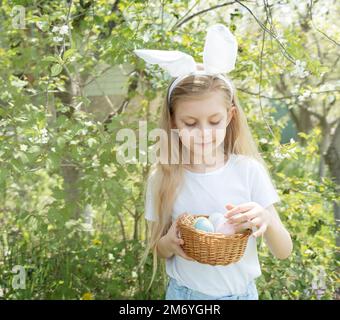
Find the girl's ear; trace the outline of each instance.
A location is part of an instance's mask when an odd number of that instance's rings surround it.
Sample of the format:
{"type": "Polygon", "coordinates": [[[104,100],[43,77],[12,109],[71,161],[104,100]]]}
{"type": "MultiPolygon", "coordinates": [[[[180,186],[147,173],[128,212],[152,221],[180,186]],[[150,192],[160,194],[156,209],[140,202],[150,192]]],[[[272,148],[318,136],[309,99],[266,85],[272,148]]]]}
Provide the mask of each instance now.
{"type": "Polygon", "coordinates": [[[230,116],[232,117],[236,116],[236,107],[233,105],[235,104],[233,104],[230,110],[230,116]]]}

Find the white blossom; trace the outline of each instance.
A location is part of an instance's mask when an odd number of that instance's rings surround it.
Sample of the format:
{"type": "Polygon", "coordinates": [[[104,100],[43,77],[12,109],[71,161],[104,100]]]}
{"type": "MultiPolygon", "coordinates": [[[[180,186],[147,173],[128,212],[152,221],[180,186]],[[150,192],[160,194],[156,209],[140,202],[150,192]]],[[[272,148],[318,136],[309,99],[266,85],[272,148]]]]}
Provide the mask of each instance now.
{"type": "Polygon", "coordinates": [[[309,71],[305,70],[306,64],[306,62],[305,61],[297,60],[296,61],[295,69],[291,72],[291,75],[296,76],[298,76],[300,78],[304,78],[308,76],[310,74],[309,71]]]}
{"type": "Polygon", "coordinates": [[[93,168],[98,167],[99,167],[100,164],[98,159],[97,155],[94,155],[92,158],[92,166],[93,168]]]}
{"type": "Polygon", "coordinates": [[[65,226],[68,230],[69,229],[77,225],[78,223],[78,221],[74,219],[71,219],[65,222],[65,226]]]}
{"type": "Polygon", "coordinates": [[[60,28],[61,27],[55,26],[52,28],[52,32],[59,32],[60,28]]]}
{"type": "Polygon", "coordinates": [[[311,91],[310,90],[306,90],[303,94],[303,96],[308,97],[312,96],[311,95],[311,91]]]}
{"type": "Polygon", "coordinates": [[[306,90],[303,94],[298,97],[298,99],[301,103],[302,102],[306,100],[311,96],[311,92],[310,90],[306,90]]]}
{"type": "Polygon", "coordinates": [[[91,126],[95,124],[91,121],[85,121],[84,124],[86,126],[91,126]]]}
{"type": "Polygon", "coordinates": [[[88,130],[86,129],[80,129],[78,132],[78,134],[83,135],[83,136],[87,134],[88,132],[88,130]]]}
{"type": "Polygon", "coordinates": [[[69,29],[67,25],[64,25],[60,28],[59,33],[60,35],[64,35],[67,34],[69,29]]]}
{"type": "Polygon", "coordinates": [[[144,33],[143,38],[144,43],[145,42],[149,42],[150,40],[150,36],[146,33],[144,33]]]}
{"type": "Polygon", "coordinates": [[[41,131],[41,142],[42,144],[46,144],[47,143],[49,139],[48,134],[48,132],[46,128],[43,128],[41,131]]]}
{"type": "Polygon", "coordinates": [[[83,227],[84,231],[93,231],[93,213],[92,206],[89,204],[87,204],[84,210],[83,214],[84,220],[83,227]]]}
{"type": "Polygon", "coordinates": [[[25,150],[26,152],[28,148],[27,145],[22,144],[21,146],[20,144],[20,150],[25,152],[25,150]]]}
{"type": "Polygon", "coordinates": [[[111,178],[115,176],[116,175],[115,172],[117,171],[116,167],[112,164],[109,165],[105,164],[103,168],[103,170],[109,178],[111,178]]]}
{"type": "Polygon", "coordinates": [[[299,90],[299,85],[297,84],[292,88],[292,92],[294,95],[298,94],[299,90]]]}
{"type": "Polygon", "coordinates": [[[56,42],[60,42],[64,39],[61,37],[53,37],[53,41],[56,42]]]}

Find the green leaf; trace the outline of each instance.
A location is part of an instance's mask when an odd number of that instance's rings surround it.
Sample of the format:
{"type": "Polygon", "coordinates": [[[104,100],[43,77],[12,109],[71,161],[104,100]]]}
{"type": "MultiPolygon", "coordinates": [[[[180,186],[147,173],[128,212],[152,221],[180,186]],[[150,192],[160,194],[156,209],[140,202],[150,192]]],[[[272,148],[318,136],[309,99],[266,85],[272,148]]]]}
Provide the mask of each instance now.
{"type": "Polygon", "coordinates": [[[75,49],[70,49],[65,52],[63,57],[65,61],[66,60],[68,59],[75,53],[75,49]]]}
{"type": "Polygon", "coordinates": [[[44,57],[43,60],[43,61],[48,62],[54,62],[59,63],[60,61],[59,57],[53,56],[46,56],[48,57],[44,57]]]}
{"type": "Polygon", "coordinates": [[[56,76],[60,74],[62,70],[62,66],[60,64],[56,64],[52,66],[51,70],[51,74],[52,76],[56,76]]]}
{"type": "Polygon", "coordinates": [[[28,153],[36,153],[40,152],[40,147],[35,145],[33,146],[31,146],[28,151],[28,153]]]}
{"type": "Polygon", "coordinates": [[[62,148],[63,148],[66,142],[66,140],[62,137],[58,137],[57,140],[57,145],[62,148]]]}

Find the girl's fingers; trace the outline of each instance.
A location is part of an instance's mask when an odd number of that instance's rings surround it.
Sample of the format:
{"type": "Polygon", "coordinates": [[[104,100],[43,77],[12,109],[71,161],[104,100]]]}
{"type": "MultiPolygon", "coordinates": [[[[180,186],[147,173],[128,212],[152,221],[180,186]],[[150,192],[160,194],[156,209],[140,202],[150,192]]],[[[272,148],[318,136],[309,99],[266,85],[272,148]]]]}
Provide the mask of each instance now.
{"type": "Polygon", "coordinates": [[[244,205],[237,206],[227,212],[227,213],[223,215],[228,218],[238,213],[240,213],[248,211],[252,209],[253,207],[253,205],[244,204],[244,205]]]}
{"type": "Polygon", "coordinates": [[[176,243],[180,240],[181,240],[181,237],[179,232],[177,231],[176,231],[172,233],[171,236],[172,241],[176,243]]]}
{"type": "Polygon", "coordinates": [[[267,226],[266,225],[262,225],[257,231],[252,234],[253,237],[256,238],[259,236],[264,234],[267,228],[267,226]]]}
{"type": "Polygon", "coordinates": [[[232,216],[227,220],[231,223],[240,223],[245,222],[251,220],[256,217],[257,217],[259,211],[258,208],[253,208],[252,210],[246,211],[232,216]]]}
{"type": "Polygon", "coordinates": [[[174,241],[179,245],[183,245],[184,244],[184,240],[180,238],[178,238],[174,241]]]}
{"type": "Polygon", "coordinates": [[[178,217],[177,218],[174,222],[174,226],[177,234],[179,231],[179,226],[178,225],[180,217],[181,216],[187,213],[183,213],[178,217]]]}
{"type": "Polygon", "coordinates": [[[176,224],[174,228],[176,236],[179,237],[180,237],[180,232],[179,228],[177,224],[177,221],[176,224]]]}
{"type": "Polygon", "coordinates": [[[230,210],[234,208],[235,206],[231,204],[227,204],[225,207],[228,209],[226,210],[230,210]]]}
{"type": "Polygon", "coordinates": [[[262,219],[259,217],[257,217],[253,219],[252,218],[251,222],[254,226],[259,227],[257,226],[261,226],[262,219]]]}
{"type": "Polygon", "coordinates": [[[251,229],[252,228],[252,224],[250,222],[247,222],[243,223],[234,225],[234,228],[236,233],[241,232],[247,229],[251,229]]]}
{"type": "Polygon", "coordinates": [[[228,218],[228,223],[235,224],[243,223],[249,221],[249,218],[248,213],[240,213],[242,214],[237,214],[233,216],[230,218],[228,218]]]}
{"type": "Polygon", "coordinates": [[[180,234],[178,230],[177,232],[176,229],[172,234],[171,232],[170,238],[173,243],[178,244],[182,244],[184,243],[183,239],[182,239],[180,234]]]}

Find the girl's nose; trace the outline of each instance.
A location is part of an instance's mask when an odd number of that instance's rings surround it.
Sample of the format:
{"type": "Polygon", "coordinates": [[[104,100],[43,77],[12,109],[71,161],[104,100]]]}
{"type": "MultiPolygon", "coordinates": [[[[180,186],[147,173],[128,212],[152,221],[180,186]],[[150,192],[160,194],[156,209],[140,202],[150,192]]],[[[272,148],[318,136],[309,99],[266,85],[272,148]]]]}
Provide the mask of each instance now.
{"type": "Polygon", "coordinates": [[[210,128],[204,127],[200,127],[199,130],[199,134],[201,141],[202,142],[207,143],[205,142],[210,142],[212,138],[212,129],[210,128]]]}

